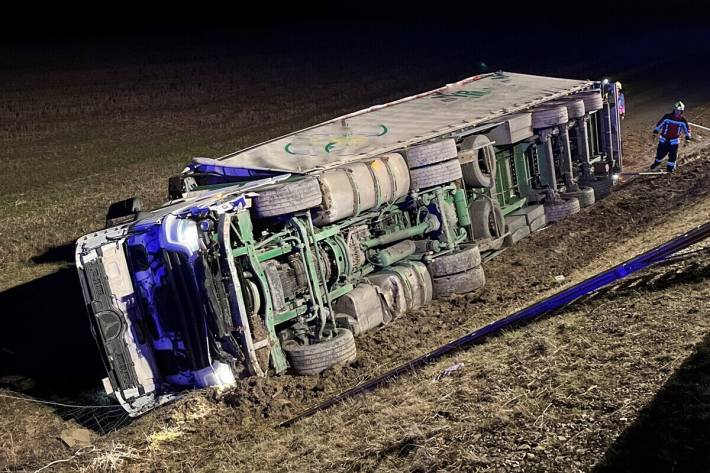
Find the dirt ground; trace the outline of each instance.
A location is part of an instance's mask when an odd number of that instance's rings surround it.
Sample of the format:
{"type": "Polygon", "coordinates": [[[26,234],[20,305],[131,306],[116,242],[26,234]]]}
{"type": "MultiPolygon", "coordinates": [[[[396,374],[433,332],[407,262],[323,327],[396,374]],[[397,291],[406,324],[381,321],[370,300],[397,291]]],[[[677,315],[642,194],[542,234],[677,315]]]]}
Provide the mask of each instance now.
{"type": "MultiPolygon", "coordinates": [[[[147,64],[56,74],[50,82],[35,73],[2,75],[0,81],[10,92],[0,108],[3,119],[1,163],[9,172],[0,175],[0,307],[13,324],[0,335],[0,471],[34,471],[55,461],[45,471],[551,471],[706,471],[710,466],[707,429],[710,401],[707,378],[710,280],[707,253],[701,251],[671,265],[652,268],[622,284],[537,323],[508,332],[480,346],[454,354],[369,395],[358,398],[282,430],[276,424],[346,388],[624,260],[708,220],[710,213],[710,155],[701,149],[683,151],[680,170],[672,176],[641,178],[622,184],[611,197],[517,244],[486,264],[487,285],[483,292],[433,304],[358,339],[358,361],[313,378],[287,376],[248,380],[231,390],[196,392],[130,423],[113,408],[81,409],[21,401],[22,392],[73,404],[95,404],[101,367],[96,365],[71,262],[71,240],[99,225],[106,202],[138,193],[154,204],[161,200],[166,179],[193,155],[216,155],[336,114],[438,85],[451,70],[439,62],[409,64],[350,83],[353,67],[325,74],[317,86],[327,105],[295,90],[312,90],[313,66],[306,58],[292,57],[269,77],[256,57],[223,63],[147,64]],[[79,423],[98,429],[90,447],[68,448],[59,438],[62,431],[79,423]],[[434,376],[458,362],[464,368],[436,382],[434,376]],[[72,347],[56,335],[74,333],[72,347]],[[421,82],[402,84],[403,76],[421,77],[421,82]],[[26,331],[38,337],[30,344],[26,331]],[[285,81],[282,72],[295,71],[285,81]]],[[[641,168],[651,161],[653,146],[650,130],[659,115],[677,96],[672,88],[642,90],[638,72],[630,71],[625,86],[629,89],[624,138],[628,169],[641,168]]],[[[689,119],[700,121],[710,108],[708,89],[698,92],[689,119]]]]}

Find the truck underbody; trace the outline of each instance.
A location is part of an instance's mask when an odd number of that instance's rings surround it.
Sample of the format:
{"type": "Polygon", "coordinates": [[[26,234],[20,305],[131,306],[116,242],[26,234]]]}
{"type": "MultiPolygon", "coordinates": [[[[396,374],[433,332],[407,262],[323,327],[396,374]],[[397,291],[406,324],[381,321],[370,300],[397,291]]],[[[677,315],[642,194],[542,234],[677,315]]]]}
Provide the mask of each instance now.
{"type": "Polygon", "coordinates": [[[138,415],[192,387],[228,386],[241,377],[291,372],[308,376],[356,358],[355,336],[378,327],[436,299],[481,290],[486,282],[481,260],[608,194],[622,165],[616,90],[601,83],[501,73],[467,79],[431,92],[353,114],[217,159],[197,158],[170,183],[170,202],[164,207],[135,217],[132,221],[81,237],[77,244],[77,264],[92,325],[109,373],[104,385],[131,415],[138,415]]]}

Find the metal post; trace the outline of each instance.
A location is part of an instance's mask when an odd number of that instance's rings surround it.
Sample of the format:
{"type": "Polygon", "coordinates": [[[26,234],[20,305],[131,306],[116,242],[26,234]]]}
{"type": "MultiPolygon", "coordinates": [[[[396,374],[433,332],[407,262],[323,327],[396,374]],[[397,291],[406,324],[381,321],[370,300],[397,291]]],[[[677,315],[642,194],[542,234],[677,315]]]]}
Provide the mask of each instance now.
{"type": "Polygon", "coordinates": [[[539,132],[541,144],[542,158],[538,161],[540,168],[540,180],[543,186],[547,186],[552,190],[557,191],[557,178],[554,165],[554,157],[551,139],[550,140],[551,129],[546,129],[539,132]]]}
{"type": "Polygon", "coordinates": [[[515,170],[516,182],[519,192],[519,196],[529,198],[531,194],[534,193],[531,183],[531,178],[527,160],[525,154],[526,149],[531,145],[528,143],[521,143],[514,146],[513,155],[515,170]]]}
{"type": "Polygon", "coordinates": [[[612,115],[612,108],[607,99],[604,103],[602,111],[602,125],[604,129],[602,134],[604,150],[606,152],[610,168],[614,168],[615,159],[614,140],[611,115],[612,115]]]}
{"type": "Polygon", "coordinates": [[[585,115],[584,117],[577,119],[577,128],[576,126],[578,158],[582,165],[582,177],[588,177],[592,175],[591,170],[591,155],[588,134],[588,125],[589,115],[585,115]]]}
{"type": "Polygon", "coordinates": [[[612,131],[612,137],[614,138],[614,142],[616,154],[616,163],[612,165],[612,172],[618,172],[622,170],[622,155],[621,124],[621,119],[618,105],[619,91],[615,83],[613,87],[614,103],[613,118],[612,122],[613,126],[612,131]]]}
{"type": "Polygon", "coordinates": [[[562,149],[562,156],[560,156],[560,170],[568,192],[573,191],[578,191],[579,188],[573,178],[573,169],[570,144],[569,139],[569,133],[568,124],[561,124],[558,128],[559,132],[559,138],[562,149]]]}

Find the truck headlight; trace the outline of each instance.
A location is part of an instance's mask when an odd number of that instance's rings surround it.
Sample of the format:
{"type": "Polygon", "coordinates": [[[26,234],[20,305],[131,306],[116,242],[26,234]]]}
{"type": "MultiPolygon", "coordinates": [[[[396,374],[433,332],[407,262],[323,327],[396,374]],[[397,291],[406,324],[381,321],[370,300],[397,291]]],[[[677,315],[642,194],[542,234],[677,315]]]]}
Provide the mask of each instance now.
{"type": "Polygon", "coordinates": [[[191,255],[199,250],[199,236],[196,222],[192,220],[184,218],[178,218],[173,215],[168,215],[163,221],[161,227],[160,241],[163,248],[170,250],[179,251],[191,255]]]}

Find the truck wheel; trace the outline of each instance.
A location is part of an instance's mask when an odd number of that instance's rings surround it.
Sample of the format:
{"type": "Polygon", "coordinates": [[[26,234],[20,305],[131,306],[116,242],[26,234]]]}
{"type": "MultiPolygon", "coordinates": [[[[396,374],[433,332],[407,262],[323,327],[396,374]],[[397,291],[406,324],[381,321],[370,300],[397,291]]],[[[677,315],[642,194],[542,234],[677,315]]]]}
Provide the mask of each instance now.
{"type": "Polygon", "coordinates": [[[580,191],[568,192],[561,195],[564,197],[576,197],[579,201],[580,207],[584,208],[593,205],[595,202],[595,193],[593,188],[589,187],[580,187],[580,191]]]}
{"type": "Polygon", "coordinates": [[[567,108],[559,105],[553,105],[549,106],[543,106],[532,111],[532,129],[543,129],[553,127],[568,122],[567,108]]]}
{"type": "Polygon", "coordinates": [[[316,178],[309,177],[300,180],[284,183],[284,184],[258,191],[258,196],[254,199],[253,208],[258,217],[271,217],[283,215],[318,206],[322,201],[322,195],[319,183],[316,178]]]}
{"type": "Polygon", "coordinates": [[[497,204],[493,205],[489,199],[484,197],[474,200],[469,207],[474,239],[482,240],[501,237],[505,232],[505,220],[501,209],[497,204]]]}
{"type": "Polygon", "coordinates": [[[461,168],[458,159],[452,159],[450,160],[427,166],[410,170],[411,180],[411,189],[416,190],[424,189],[454,181],[462,177],[461,168]]]}
{"type": "Polygon", "coordinates": [[[474,135],[464,140],[462,144],[463,153],[459,156],[464,161],[461,165],[464,182],[470,187],[488,188],[493,185],[496,168],[496,163],[495,152],[488,138],[483,135],[474,135]]]}
{"type": "Polygon", "coordinates": [[[599,178],[594,178],[594,180],[585,180],[581,182],[584,186],[592,188],[594,192],[595,201],[598,201],[610,195],[612,191],[613,182],[611,178],[605,177],[601,177],[599,178]]]}
{"type": "Polygon", "coordinates": [[[584,100],[577,98],[564,98],[566,99],[557,100],[552,102],[548,102],[544,105],[558,105],[565,106],[567,110],[567,114],[569,119],[573,119],[580,118],[584,117],[585,113],[584,100]]]}
{"type": "Polygon", "coordinates": [[[603,99],[600,91],[586,91],[579,93],[572,97],[582,99],[584,103],[585,111],[588,114],[593,111],[600,110],[603,108],[603,99]]]}
{"type": "Polygon", "coordinates": [[[470,245],[465,248],[451,253],[434,258],[427,266],[432,277],[440,277],[458,273],[469,270],[481,264],[481,256],[477,245],[470,245]]]}
{"type": "Polygon", "coordinates": [[[574,197],[567,197],[544,205],[546,221],[548,222],[556,222],[580,211],[580,207],[579,200],[574,197]]]}
{"type": "Polygon", "coordinates": [[[406,160],[410,169],[417,168],[434,164],[452,159],[457,157],[457,150],[455,141],[451,139],[444,140],[427,143],[411,147],[406,152],[406,160]]]}
{"type": "Polygon", "coordinates": [[[465,294],[482,288],[485,284],[485,274],[482,266],[479,266],[460,273],[437,277],[432,279],[433,285],[434,297],[438,299],[450,296],[456,294],[465,294]]]}
{"type": "Polygon", "coordinates": [[[335,328],[333,338],[309,345],[300,345],[296,342],[291,340],[284,343],[282,347],[288,358],[292,368],[295,373],[301,375],[315,375],[339,363],[346,363],[355,360],[356,356],[356,350],[355,341],[352,332],[345,328],[335,328]]]}

